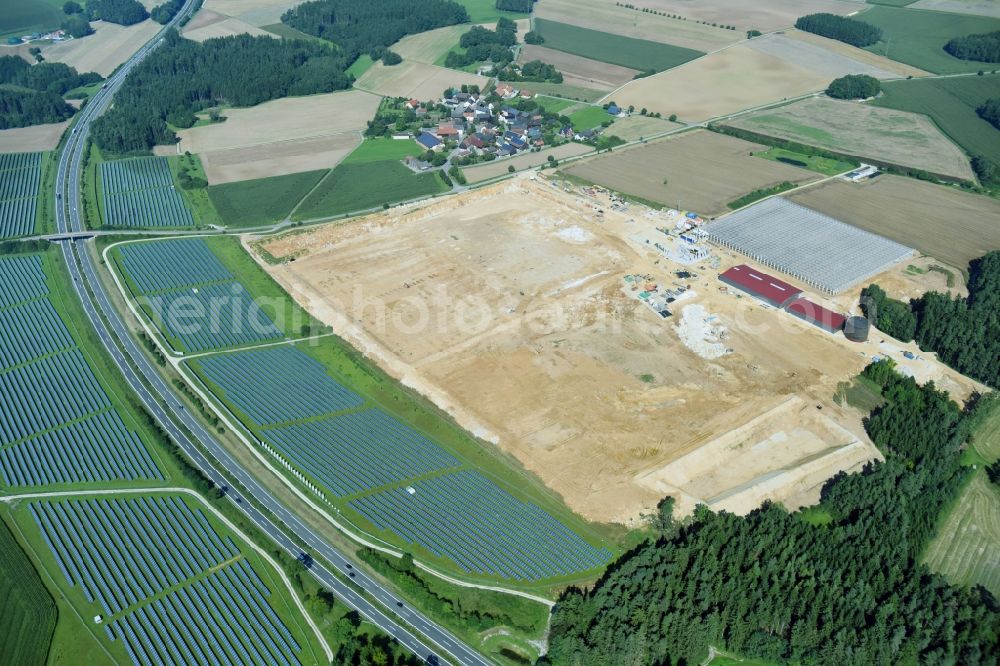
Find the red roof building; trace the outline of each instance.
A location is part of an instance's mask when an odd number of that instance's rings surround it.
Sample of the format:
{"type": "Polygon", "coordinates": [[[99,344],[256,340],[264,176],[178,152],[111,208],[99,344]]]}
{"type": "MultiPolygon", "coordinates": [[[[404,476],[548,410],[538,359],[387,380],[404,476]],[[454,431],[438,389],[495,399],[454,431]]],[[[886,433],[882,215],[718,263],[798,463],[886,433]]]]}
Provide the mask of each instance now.
{"type": "Polygon", "coordinates": [[[807,322],[815,325],[831,333],[835,333],[843,329],[846,320],[845,316],[803,298],[798,298],[787,306],[787,311],[807,322]]]}
{"type": "Polygon", "coordinates": [[[747,265],[738,265],[727,270],[720,275],[720,280],[757,298],[777,308],[782,308],[799,296],[803,291],[790,284],[767,274],[759,272],[747,265]]]}

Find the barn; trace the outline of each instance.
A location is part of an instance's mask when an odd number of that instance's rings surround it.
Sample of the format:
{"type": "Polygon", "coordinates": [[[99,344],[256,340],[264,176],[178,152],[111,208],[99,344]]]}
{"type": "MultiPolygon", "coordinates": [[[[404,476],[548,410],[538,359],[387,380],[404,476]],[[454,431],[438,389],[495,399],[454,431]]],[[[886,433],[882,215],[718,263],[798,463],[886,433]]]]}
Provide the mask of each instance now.
{"type": "Polygon", "coordinates": [[[846,319],[844,315],[830,310],[805,298],[798,298],[789,304],[786,308],[788,312],[801,319],[831,333],[837,333],[843,329],[846,319]]]}
{"type": "Polygon", "coordinates": [[[741,264],[733,267],[720,274],[719,279],[729,285],[748,293],[756,298],[777,308],[783,308],[798,297],[803,291],[790,284],[767,274],[760,272],[745,264],[741,264]]]}

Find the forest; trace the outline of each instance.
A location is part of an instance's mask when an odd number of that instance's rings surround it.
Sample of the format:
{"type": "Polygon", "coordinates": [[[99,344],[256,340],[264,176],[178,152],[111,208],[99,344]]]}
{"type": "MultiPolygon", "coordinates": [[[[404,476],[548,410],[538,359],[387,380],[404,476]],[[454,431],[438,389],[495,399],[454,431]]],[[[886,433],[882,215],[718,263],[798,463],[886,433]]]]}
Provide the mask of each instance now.
{"type": "Polygon", "coordinates": [[[563,75],[553,65],[545,63],[539,60],[533,60],[518,66],[514,65],[504,68],[496,67],[492,75],[507,82],[540,82],[563,83],[563,75]]]}
{"type": "Polygon", "coordinates": [[[118,155],[145,151],[157,144],[168,144],[176,141],[176,134],[167,124],[180,128],[193,126],[196,111],[222,103],[244,107],[287,96],[330,92],[350,87],[353,81],[345,71],[348,64],[337,52],[319,41],[283,40],[245,35],[209,39],[202,43],[182,39],[174,29],[164,36],[164,43],[132,71],[116,95],[114,106],[94,122],[92,129],[94,140],[101,149],[118,155]]]}
{"type": "Polygon", "coordinates": [[[827,13],[818,13],[800,17],[795,24],[796,28],[822,36],[838,40],[857,47],[864,47],[878,42],[882,37],[882,29],[862,21],[843,17],[827,13]]]}
{"type": "Polygon", "coordinates": [[[31,65],[18,56],[0,56],[0,129],[14,128],[40,124],[60,122],[72,116],[76,111],[64,101],[63,95],[72,89],[100,81],[101,77],[95,73],[80,74],[73,68],[62,63],[42,63],[31,65]]]}
{"type": "Polygon", "coordinates": [[[91,19],[98,19],[126,26],[142,22],[150,16],[144,6],[136,0],[88,0],[86,4],[87,11],[91,19]]]}
{"type": "Polygon", "coordinates": [[[497,0],[495,5],[498,10],[522,13],[529,13],[532,11],[535,0],[497,0]]]}
{"type": "Polygon", "coordinates": [[[184,4],[184,0],[169,0],[157,6],[150,12],[150,16],[154,21],[163,25],[167,24],[180,10],[184,4]]]}
{"type": "Polygon", "coordinates": [[[510,63],[513,59],[513,53],[509,48],[517,43],[517,25],[512,21],[505,18],[500,18],[494,31],[480,26],[473,26],[460,37],[459,46],[465,49],[464,53],[451,51],[446,55],[445,66],[451,68],[459,69],[474,63],[488,61],[495,63],[510,63]]]}
{"type": "Polygon", "coordinates": [[[990,63],[1000,63],[1000,30],[990,33],[976,34],[953,38],[945,44],[944,50],[954,57],[962,59],[990,63]]]}
{"type": "Polygon", "coordinates": [[[343,59],[350,65],[361,55],[374,51],[380,56],[382,50],[407,35],[423,32],[436,28],[468,22],[470,17],[463,6],[449,0],[421,0],[419,11],[414,11],[412,0],[314,0],[289,9],[281,18],[282,22],[304,33],[325,39],[336,44],[343,59]]]}
{"type": "Polygon", "coordinates": [[[971,262],[969,268],[968,297],[953,296],[936,292],[928,292],[908,304],[888,297],[876,284],[862,290],[862,308],[880,330],[904,342],[915,340],[922,350],[936,352],[940,360],[960,372],[995,388],[1000,387],[1000,251],[995,251],[971,262]]]}
{"type": "Polygon", "coordinates": [[[889,663],[996,663],[1000,655],[996,602],[986,590],[956,588],[918,562],[922,548],[932,538],[937,518],[968,475],[959,461],[963,443],[998,401],[975,396],[962,408],[931,383],[922,386],[896,372],[891,360],[870,364],[862,373],[880,388],[885,402],[865,419],[865,428],[886,459],[870,463],[858,474],[841,473],[825,484],[820,503],[806,514],[790,514],[780,505],[768,503],[744,517],[697,508],[693,517],[680,522],[671,517],[669,500],[655,524],[662,536],[639,546],[617,560],[591,590],[568,589],[553,613],[549,653],[543,662],[558,665],[662,664],[667,666],[702,663],[710,645],[747,657],[782,663],[858,664],[889,663]]]}
{"type": "Polygon", "coordinates": [[[857,75],[847,75],[833,80],[825,91],[828,96],[838,99],[864,99],[875,97],[881,90],[881,84],[879,80],[869,75],[861,74],[857,75]]]}
{"type": "Polygon", "coordinates": [[[1000,131],[1000,98],[989,98],[982,105],[977,108],[977,114],[985,120],[989,122],[1000,131]]]}

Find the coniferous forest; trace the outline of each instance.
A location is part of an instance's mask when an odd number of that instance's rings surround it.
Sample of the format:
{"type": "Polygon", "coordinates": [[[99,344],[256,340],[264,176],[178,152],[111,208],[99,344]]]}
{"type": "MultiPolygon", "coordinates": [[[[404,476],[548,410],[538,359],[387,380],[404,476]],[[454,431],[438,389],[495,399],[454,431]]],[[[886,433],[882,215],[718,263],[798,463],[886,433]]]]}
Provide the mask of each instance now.
{"type": "Polygon", "coordinates": [[[870,464],[859,474],[840,474],[825,485],[820,506],[811,513],[824,519],[811,521],[769,503],[744,518],[700,508],[688,523],[671,525],[668,519],[661,539],[641,545],[618,560],[591,591],[568,590],[554,610],[548,663],[574,665],[700,664],[711,646],[774,662],[834,664],[838,666],[884,663],[971,664],[997,663],[1000,622],[995,600],[985,590],[956,588],[918,562],[944,505],[955,496],[967,472],[959,463],[960,447],[988,410],[998,406],[992,394],[960,407],[931,384],[922,386],[896,373],[890,360],[870,365],[864,374],[881,388],[886,402],[864,421],[868,433],[887,458],[870,464]]]}
{"type": "Polygon", "coordinates": [[[76,111],[64,101],[63,94],[72,89],[100,81],[101,77],[94,73],[80,74],[73,68],[61,63],[40,63],[32,66],[19,56],[0,56],[0,86],[9,86],[0,88],[0,129],[22,127],[39,124],[60,122],[72,116],[76,111]]]}
{"type": "Polygon", "coordinates": [[[818,13],[800,17],[795,24],[795,28],[841,41],[857,47],[864,47],[878,42],[882,37],[882,29],[858,19],[847,18],[828,13],[818,13]]]}
{"type": "Polygon", "coordinates": [[[944,50],[955,57],[962,59],[991,63],[1000,63],[1000,31],[995,31],[990,33],[976,34],[953,38],[945,44],[944,50]]]}

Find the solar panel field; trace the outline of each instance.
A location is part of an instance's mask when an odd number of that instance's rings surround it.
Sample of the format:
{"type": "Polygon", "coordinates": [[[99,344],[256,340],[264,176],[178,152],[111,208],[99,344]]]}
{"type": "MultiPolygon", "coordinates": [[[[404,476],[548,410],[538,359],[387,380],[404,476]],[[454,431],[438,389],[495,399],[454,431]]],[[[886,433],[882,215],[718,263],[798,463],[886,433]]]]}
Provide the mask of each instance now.
{"type": "Polygon", "coordinates": [[[257,304],[254,298],[202,238],[190,238],[125,244],[116,249],[119,264],[132,292],[138,299],[140,304],[174,349],[186,352],[202,352],[277,340],[284,337],[283,331],[257,304]]]}
{"type": "Polygon", "coordinates": [[[253,564],[229,536],[219,531],[202,511],[176,495],[158,495],[28,502],[23,521],[36,527],[53,561],[52,572],[83,597],[73,599],[102,615],[103,637],[121,648],[134,664],[298,664],[312,661],[307,637],[304,641],[297,624],[285,622],[281,609],[290,610],[282,594],[271,591],[253,564]]]}
{"type": "Polygon", "coordinates": [[[139,436],[127,427],[53,304],[41,255],[0,258],[0,395],[4,403],[0,415],[0,480],[9,487],[139,480],[158,481],[164,478],[139,436]]]}
{"type": "Polygon", "coordinates": [[[0,154],[0,239],[12,238],[31,234],[35,228],[36,214],[41,177],[42,153],[14,153],[0,154]]]}
{"type": "Polygon", "coordinates": [[[100,177],[102,192],[102,213],[105,226],[120,228],[162,228],[194,226],[195,222],[192,214],[186,206],[183,196],[174,187],[167,157],[140,157],[104,162],[100,166],[100,177]]]}
{"type": "Polygon", "coordinates": [[[611,558],[611,551],[593,546],[540,507],[517,498],[450,451],[338,381],[321,362],[297,347],[281,346],[204,357],[188,363],[214,393],[222,399],[257,437],[318,487],[328,491],[339,500],[342,511],[349,511],[391,538],[423,548],[429,556],[448,561],[466,573],[493,578],[531,582],[568,577],[599,568],[611,558]]]}

